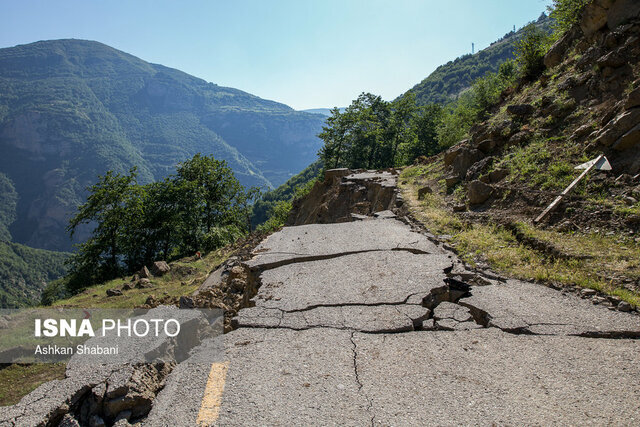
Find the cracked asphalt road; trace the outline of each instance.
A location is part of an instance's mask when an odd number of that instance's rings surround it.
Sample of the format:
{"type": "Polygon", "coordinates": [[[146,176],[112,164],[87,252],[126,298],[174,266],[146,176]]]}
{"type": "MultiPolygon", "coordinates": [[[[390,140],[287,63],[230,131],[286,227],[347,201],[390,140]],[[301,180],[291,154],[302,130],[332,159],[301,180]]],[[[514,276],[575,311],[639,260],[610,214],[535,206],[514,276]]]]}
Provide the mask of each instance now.
{"type": "MultiPolygon", "coordinates": [[[[264,240],[254,251],[254,257],[246,263],[257,288],[252,307],[242,309],[234,320],[235,331],[205,342],[167,375],[164,386],[154,398],[152,410],[139,424],[151,426],[215,425],[220,426],[294,425],[400,426],[445,425],[568,425],[591,424],[639,425],[640,417],[640,316],[612,311],[582,299],[530,283],[479,278],[462,270],[455,257],[396,219],[377,219],[358,222],[288,227],[264,240]]],[[[76,377],[44,385],[7,412],[8,419],[37,421],[59,409],[60,402],[50,397],[66,387],[74,397],[87,388],[86,378],[76,377]]],[[[0,425],[21,425],[13,421],[3,423],[0,415],[0,425]]]]}
{"type": "Polygon", "coordinates": [[[225,336],[226,354],[230,362],[221,403],[213,418],[199,420],[205,425],[235,426],[266,425],[401,425],[606,424],[632,425],[640,422],[640,340],[640,317],[599,308],[587,301],[533,284],[511,281],[452,290],[445,280],[454,260],[450,254],[395,219],[382,219],[360,222],[289,227],[270,237],[257,248],[249,264],[261,283],[252,307],[241,310],[235,321],[236,330],[225,336]]]}

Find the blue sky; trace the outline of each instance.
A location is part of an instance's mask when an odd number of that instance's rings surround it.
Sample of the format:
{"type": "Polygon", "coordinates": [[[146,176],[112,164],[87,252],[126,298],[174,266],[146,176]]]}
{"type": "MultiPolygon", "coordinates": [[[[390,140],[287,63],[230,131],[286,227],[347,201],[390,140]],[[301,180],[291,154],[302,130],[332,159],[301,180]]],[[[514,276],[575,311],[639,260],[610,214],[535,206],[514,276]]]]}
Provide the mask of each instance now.
{"type": "Polygon", "coordinates": [[[173,67],[220,85],[238,88],[262,97],[285,103],[297,109],[345,106],[361,92],[369,91],[391,100],[424,78],[438,66],[470,51],[472,41],[479,50],[511,30],[537,18],[551,0],[224,0],[0,0],[0,48],[47,39],[74,38],[96,40],[137,56],[147,61],[173,67]]]}

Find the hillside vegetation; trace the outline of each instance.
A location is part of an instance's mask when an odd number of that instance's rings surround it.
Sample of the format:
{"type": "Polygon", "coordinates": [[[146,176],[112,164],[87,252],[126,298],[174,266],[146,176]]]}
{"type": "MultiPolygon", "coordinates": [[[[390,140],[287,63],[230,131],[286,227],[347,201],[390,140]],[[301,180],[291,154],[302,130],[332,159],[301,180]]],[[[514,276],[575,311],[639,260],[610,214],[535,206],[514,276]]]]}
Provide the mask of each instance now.
{"type": "MultiPolygon", "coordinates": [[[[500,39],[494,42],[488,47],[474,54],[466,54],[438,67],[435,71],[413,87],[402,96],[412,93],[415,97],[417,104],[422,105],[435,104],[445,104],[455,99],[463,92],[470,87],[475,80],[490,72],[497,73],[500,65],[508,60],[514,59],[517,41],[523,37],[524,27],[515,32],[513,31],[507,33],[500,39]]],[[[543,13],[535,23],[536,27],[546,33],[551,33],[551,19],[543,13]]]]}
{"type": "Polygon", "coordinates": [[[522,78],[502,93],[497,103],[488,107],[486,116],[474,122],[465,138],[443,153],[420,161],[403,172],[401,182],[412,213],[434,232],[445,236],[468,263],[481,267],[488,265],[509,276],[539,281],[557,287],[596,290],[593,302],[624,310],[640,305],[640,134],[640,65],[638,61],[640,53],[640,4],[624,0],[585,5],[579,1],[558,0],[556,4],[564,7],[564,25],[554,44],[524,60],[520,67],[541,65],[538,74],[522,73],[522,78]],[[592,171],[556,209],[539,222],[533,221],[555,197],[581,173],[575,166],[594,158],[603,153],[612,165],[612,171],[592,171]]]}
{"type": "Polygon", "coordinates": [[[32,305],[39,303],[41,291],[45,288],[47,283],[64,275],[67,269],[64,263],[70,254],[31,248],[20,244],[0,240],[0,308],[14,308],[32,305]]]}
{"type": "Polygon", "coordinates": [[[308,188],[311,184],[320,174],[323,168],[321,161],[318,160],[310,165],[298,174],[292,177],[283,184],[277,188],[261,195],[260,199],[256,201],[252,208],[252,226],[260,226],[273,217],[272,224],[266,226],[266,228],[271,228],[283,225],[287,215],[283,212],[290,210],[290,203],[293,198],[300,194],[303,189],[308,188]]]}
{"type": "Polygon", "coordinates": [[[640,53],[640,4],[629,0],[590,3],[584,0],[556,0],[551,15],[554,31],[551,35],[537,23],[526,26],[514,44],[516,57],[499,65],[498,72],[487,72],[438,114],[413,106],[411,92],[389,104],[370,94],[363,94],[343,113],[333,112],[320,136],[326,142],[321,152],[324,164],[333,167],[368,168],[396,167],[414,163],[403,172],[401,182],[412,215],[452,244],[466,262],[481,268],[489,266],[506,275],[543,282],[558,287],[590,288],[602,293],[594,302],[627,309],[640,304],[640,191],[640,67],[637,61],[640,53]],[[581,173],[573,167],[594,158],[603,153],[611,161],[612,172],[591,172],[557,208],[541,222],[533,221],[554,198],[581,173]],[[429,123],[430,132],[420,135],[418,122],[429,123]]]}

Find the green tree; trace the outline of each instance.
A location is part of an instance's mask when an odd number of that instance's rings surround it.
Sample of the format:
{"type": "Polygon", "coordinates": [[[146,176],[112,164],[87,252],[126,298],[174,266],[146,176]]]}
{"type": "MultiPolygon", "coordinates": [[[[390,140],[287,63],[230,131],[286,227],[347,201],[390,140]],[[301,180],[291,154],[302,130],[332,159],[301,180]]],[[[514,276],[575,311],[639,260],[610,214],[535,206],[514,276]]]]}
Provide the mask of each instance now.
{"type": "Polygon", "coordinates": [[[552,21],[552,26],[554,30],[553,36],[554,40],[560,38],[563,33],[567,31],[577,22],[584,7],[592,1],[590,0],[553,0],[552,5],[548,7],[552,21]]]}
{"type": "Polygon", "coordinates": [[[541,74],[544,69],[544,64],[543,59],[548,47],[549,39],[548,35],[537,27],[535,24],[531,23],[524,28],[523,37],[515,43],[516,53],[516,60],[520,68],[520,72],[525,79],[534,80],[541,74]]]}
{"type": "Polygon", "coordinates": [[[240,234],[246,230],[246,220],[250,214],[249,207],[247,201],[248,195],[235,177],[226,162],[217,160],[212,156],[204,156],[197,154],[191,159],[179,164],[177,171],[176,181],[186,199],[182,206],[181,216],[182,252],[212,249],[220,244],[224,239],[240,234]],[[230,233],[222,232],[221,227],[226,228],[230,233]]]}
{"type": "Polygon", "coordinates": [[[397,99],[390,104],[391,114],[391,119],[389,125],[389,129],[385,134],[385,138],[391,139],[391,152],[389,158],[384,159],[385,166],[401,166],[404,162],[404,157],[403,153],[407,145],[414,145],[417,138],[414,125],[417,108],[414,94],[411,92],[397,99]]]}
{"type": "Polygon", "coordinates": [[[73,283],[81,288],[81,282],[85,280],[92,282],[107,277],[116,277],[121,271],[119,259],[123,254],[123,248],[127,239],[123,231],[131,227],[126,223],[131,220],[130,209],[136,209],[136,169],[132,168],[128,175],[115,174],[111,171],[100,177],[97,183],[88,189],[91,193],[84,204],[79,207],[78,212],[70,221],[68,229],[72,237],[79,225],[92,223],[96,224],[91,237],[81,245],[78,251],[70,260],[71,271],[75,273],[77,281],[73,283]]]}
{"type": "MultiPolygon", "coordinates": [[[[141,186],[137,184],[135,168],[127,175],[119,175],[110,171],[89,188],[90,195],[70,222],[68,229],[72,236],[80,224],[91,224],[95,226],[89,239],[80,246],[69,262],[70,272],[65,285],[71,291],[133,271],[158,259],[169,259],[198,251],[208,251],[232,242],[250,229],[251,202],[260,194],[256,189],[246,191],[239,183],[226,163],[213,157],[198,155],[178,165],[177,173],[162,181],[141,186]]],[[[60,292],[52,290],[52,295],[60,292]]]]}
{"type": "Polygon", "coordinates": [[[413,138],[406,140],[405,153],[402,164],[411,164],[418,156],[429,156],[437,154],[440,150],[437,138],[437,129],[443,118],[443,108],[438,104],[433,104],[419,107],[412,117],[409,125],[412,130],[413,138]]]}

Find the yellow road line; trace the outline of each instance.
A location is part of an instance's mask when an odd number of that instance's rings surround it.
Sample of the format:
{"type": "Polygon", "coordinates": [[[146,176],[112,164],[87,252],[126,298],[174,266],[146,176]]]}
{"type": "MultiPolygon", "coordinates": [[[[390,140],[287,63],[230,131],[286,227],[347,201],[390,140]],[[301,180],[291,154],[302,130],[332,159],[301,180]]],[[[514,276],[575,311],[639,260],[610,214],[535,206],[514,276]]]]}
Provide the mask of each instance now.
{"type": "Polygon", "coordinates": [[[227,371],[229,366],[229,362],[217,363],[212,364],[199,413],[196,421],[198,426],[209,426],[216,422],[219,414],[227,371]]]}

